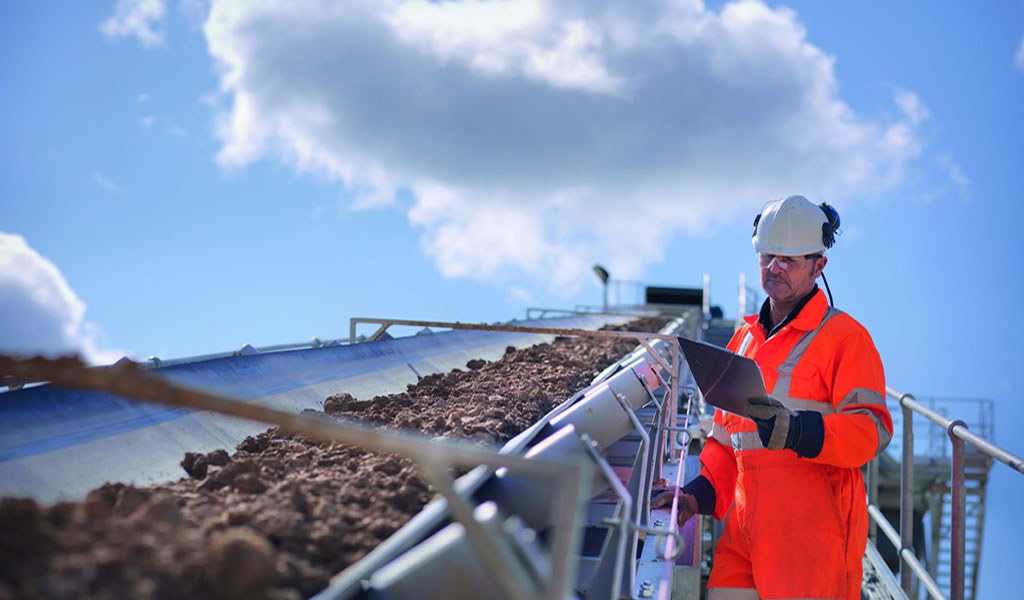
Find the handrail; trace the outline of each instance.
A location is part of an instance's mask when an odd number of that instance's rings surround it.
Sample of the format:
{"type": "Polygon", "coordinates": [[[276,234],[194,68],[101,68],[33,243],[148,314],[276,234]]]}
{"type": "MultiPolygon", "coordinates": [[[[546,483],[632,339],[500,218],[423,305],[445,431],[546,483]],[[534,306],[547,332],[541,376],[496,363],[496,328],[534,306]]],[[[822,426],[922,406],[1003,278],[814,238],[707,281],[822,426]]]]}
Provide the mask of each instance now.
{"type": "MultiPolygon", "coordinates": [[[[913,572],[920,578],[931,597],[941,600],[945,600],[945,597],[934,580],[914,554],[913,549],[904,547],[898,553],[901,560],[905,561],[913,572]]],[[[869,504],[868,511],[870,516],[876,522],[883,533],[896,548],[900,543],[900,536],[877,506],[869,504]]]]}
{"type": "MultiPolygon", "coordinates": [[[[901,478],[901,503],[899,553],[900,559],[911,568],[901,570],[901,585],[905,593],[912,597],[913,574],[917,574],[933,598],[944,599],[931,575],[922,569],[913,552],[913,436],[912,417],[915,412],[927,418],[935,424],[945,429],[953,447],[951,470],[952,509],[951,513],[950,600],[963,600],[965,579],[965,537],[966,515],[964,463],[965,443],[969,443],[985,454],[1024,474],[1024,459],[970,432],[963,420],[948,419],[922,405],[910,393],[901,393],[887,386],[886,393],[898,401],[903,413],[903,436],[901,478]]],[[[898,545],[892,525],[873,504],[869,509],[869,513],[893,544],[898,545]]]]}
{"type": "Polygon", "coordinates": [[[1019,457],[984,439],[970,432],[966,425],[962,425],[962,421],[948,419],[921,404],[910,394],[901,394],[892,388],[887,386],[887,394],[897,400],[902,406],[906,404],[913,410],[924,416],[937,425],[945,429],[953,428],[950,432],[951,437],[955,436],[971,444],[987,455],[1000,461],[1024,475],[1024,458],[1019,457]]]}

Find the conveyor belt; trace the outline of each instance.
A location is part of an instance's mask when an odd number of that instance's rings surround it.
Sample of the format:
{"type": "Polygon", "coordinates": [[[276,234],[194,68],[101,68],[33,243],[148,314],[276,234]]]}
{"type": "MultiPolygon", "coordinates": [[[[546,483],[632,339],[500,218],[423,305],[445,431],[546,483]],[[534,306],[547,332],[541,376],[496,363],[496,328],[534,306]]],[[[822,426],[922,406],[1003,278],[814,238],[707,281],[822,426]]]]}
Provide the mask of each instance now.
{"type": "MultiPolygon", "coordinates": [[[[0,496],[29,496],[41,501],[82,498],[90,490],[110,480],[141,486],[177,479],[185,474],[179,463],[186,452],[207,452],[219,448],[232,449],[242,440],[267,428],[263,425],[206,413],[142,404],[103,394],[62,389],[47,385],[0,394],[0,496]]],[[[156,369],[172,381],[255,402],[297,411],[321,408],[325,397],[342,392],[364,397],[399,391],[422,376],[463,366],[472,358],[494,359],[502,356],[508,346],[524,347],[551,340],[552,335],[458,330],[360,344],[228,357],[156,369]]],[[[583,315],[572,317],[515,323],[530,326],[593,329],[630,320],[627,316],[583,315]]]]}

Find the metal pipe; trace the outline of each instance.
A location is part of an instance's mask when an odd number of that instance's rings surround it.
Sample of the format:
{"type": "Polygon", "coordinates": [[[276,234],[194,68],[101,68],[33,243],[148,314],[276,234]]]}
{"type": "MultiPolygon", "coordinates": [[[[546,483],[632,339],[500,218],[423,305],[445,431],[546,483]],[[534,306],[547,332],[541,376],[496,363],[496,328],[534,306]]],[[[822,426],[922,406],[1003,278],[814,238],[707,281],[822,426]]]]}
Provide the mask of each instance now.
{"type": "MultiPolygon", "coordinates": [[[[677,426],[678,413],[679,387],[682,366],[681,362],[680,345],[677,341],[673,346],[673,354],[670,373],[670,378],[671,384],[668,391],[672,400],[670,404],[669,418],[666,424],[667,428],[672,429],[677,426]]],[[[666,435],[669,445],[669,457],[670,461],[674,461],[678,460],[675,439],[673,435],[666,435]]]]}
{"type": "MultiPolygon", "coordinates": [[[[1024,459],[970,432],[967,427],[957,424],[952,430],[953,435],[971,444],[983,453],[1007,465],[1018,472],[1024,474],[1024,459]]],[[[907,406],[933,422],[944,429],[950,428],[952,421],[917,402],[911,394],[901,394],[892,388],[887,386],[887,394],[897,399],[901,406],[907,406]]]]}
{"type": "MultiPolygon", "coordinates": [[[[902,548],[899,552],[900,559],[909,566],[913,573],[917,575],[931,597],[937,600],[947,600],[938,585],[910,549],[902,548]]],[[[900,536],[881,512],[877,506],[869,505],[868,510],[871,520],[877,523],[878,527],[894,546],[900,546],[900,536]]],[[[908,597],[915,597],[908,594],[908,597]]]]}
{"type": "MultiPolygon", "coordinates": [[[[901,538],[899,546],[901,555],[908,549],[913,555],[913,470],[914,440],[912,422],[912,409],[902,401],[909,395],[905,395],[899,399],[902,407],[903,421],[901,479],[901,487],[900,496],[901,500],[900,527],[901,538]]],[[[901,586],[908,597],[913,597],[913,577],[911,571],[901,568],[901,586]]]]}
{"type": "Polygon", "coordinates": [[[950,576],[950,596],[952,600],[963,600],[965,585],[965,527],[966,523],[965,504],[964,469],[965,465],[964,456],[964,442],[954,432],[954,428],[967,426],[961,419],[951,422],[947,429],[953,448],[951,471],[952,485],[952,508],[950,576]]]}
{"type": "Polygon", "coordinates": [[[710,319],[710,274],[704,274],[702,301],[702,312],[705,319],[710,319]]]}
{"type": "MultiPolygon", "coordinates": [[[[869,462],[868,469],[868,503],[872,505],[878,505],[879,473],[879,458],[876,457],[869,462]]],[[[873,545],[877,545],[877,524],[873,521],[869,521],[869,539],[873,545]]]]}
{"type": "Polygon", "coordinates": [[[644,496],[636,500],[635,507],[636,514],[629,517],[636,523],[644,523],[644,510],[649,501],[649,494],[645,492],[648,485],[648,478],[647,473],[649,454],[651,448],[651,444],[649,434],[633,410],[627,398],[622,394],[615,393],[615,396],[623,410],[629,418],[641,440],[639,453],[643,456],[640,467],[641,471],[640,476],[641,487],[640,492],[644,496]],[[646,503],[642,498],[648,499],[646,503]]]}

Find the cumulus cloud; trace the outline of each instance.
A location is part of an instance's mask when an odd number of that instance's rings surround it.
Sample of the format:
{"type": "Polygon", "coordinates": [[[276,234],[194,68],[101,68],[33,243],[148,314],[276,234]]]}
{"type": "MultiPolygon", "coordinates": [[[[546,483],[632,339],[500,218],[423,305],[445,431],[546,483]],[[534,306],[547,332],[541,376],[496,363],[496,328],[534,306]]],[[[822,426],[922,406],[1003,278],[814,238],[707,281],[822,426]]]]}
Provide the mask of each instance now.
{"type": "Polygon", "coordinates": [[[165,6],[163,0],[118,0],[117,4],[112,15],[99,26],[100,30],[107,38],[135,37],[144,47],[153,47],[163,44],[163,33],[156,28],[165,15],[165,6]]]}
{"type": "Polygon", "coordinates": [[[0,332],[0,349],[6,352],[55,354],[78,352],[87,360],[96,364],[110,364],[125,354],[120,350],[100,349],[97,344],[98,325],[84,320],[86,305],[74,292],[58,268],[49,260],[30,247],[22,236],[0,232],[0,332]]]}
{"type": "Polygon", "coordinates": [[[1024,38],[1023,36],[1015,57],[1015,64],[1018,69],[1024,70],[1024,38]]]}
{"type": "Polygon", "coordinates": [[[227,168],[239,168],[259,160],[280,160],[303,172],[337,180],[351,193],[358,208],[408,204],[408,222],[421,233],[421,246],[446,276],[499,280],[512,271],[569,291],[591,278],[590,265],[600,261],[619,277],[634,277],[660,258],[668,238],[679,233],[700,234],[740,214],[747,215],[767,200],[795,192],[834,201],[899,183],[905,163],[922,152],[916,128],[928,111],[911,91],[896,94],[899,117],[885,121],[858,116],[840,97],[831,56],[807,42],[805,29],[794,12],[753,1],[735,1],[713,11],[698,0],[642,0],[620,3],[525,0],[442,2],[385,0],[313,1],[299,5],[282,1],[213,0],[203,31],[220,76],[219,162],[227,168]]]}

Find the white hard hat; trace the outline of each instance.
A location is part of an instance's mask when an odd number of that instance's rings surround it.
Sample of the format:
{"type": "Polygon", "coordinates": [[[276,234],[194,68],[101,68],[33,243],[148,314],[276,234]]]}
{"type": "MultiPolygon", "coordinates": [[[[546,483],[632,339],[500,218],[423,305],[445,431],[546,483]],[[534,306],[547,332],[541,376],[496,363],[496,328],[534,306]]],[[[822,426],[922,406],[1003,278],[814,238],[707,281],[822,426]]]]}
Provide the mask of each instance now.
{"type": "Polygon", "coordinates": [[[822,208],[800,195],[795,195],[767,204],[755,221],[755,229],[753,237],[753,246],[758,253],[786,256],[800,256],[819,253],[824,254],[827,248],[825,231],[829,229],[829,220],[822,208]]]}

